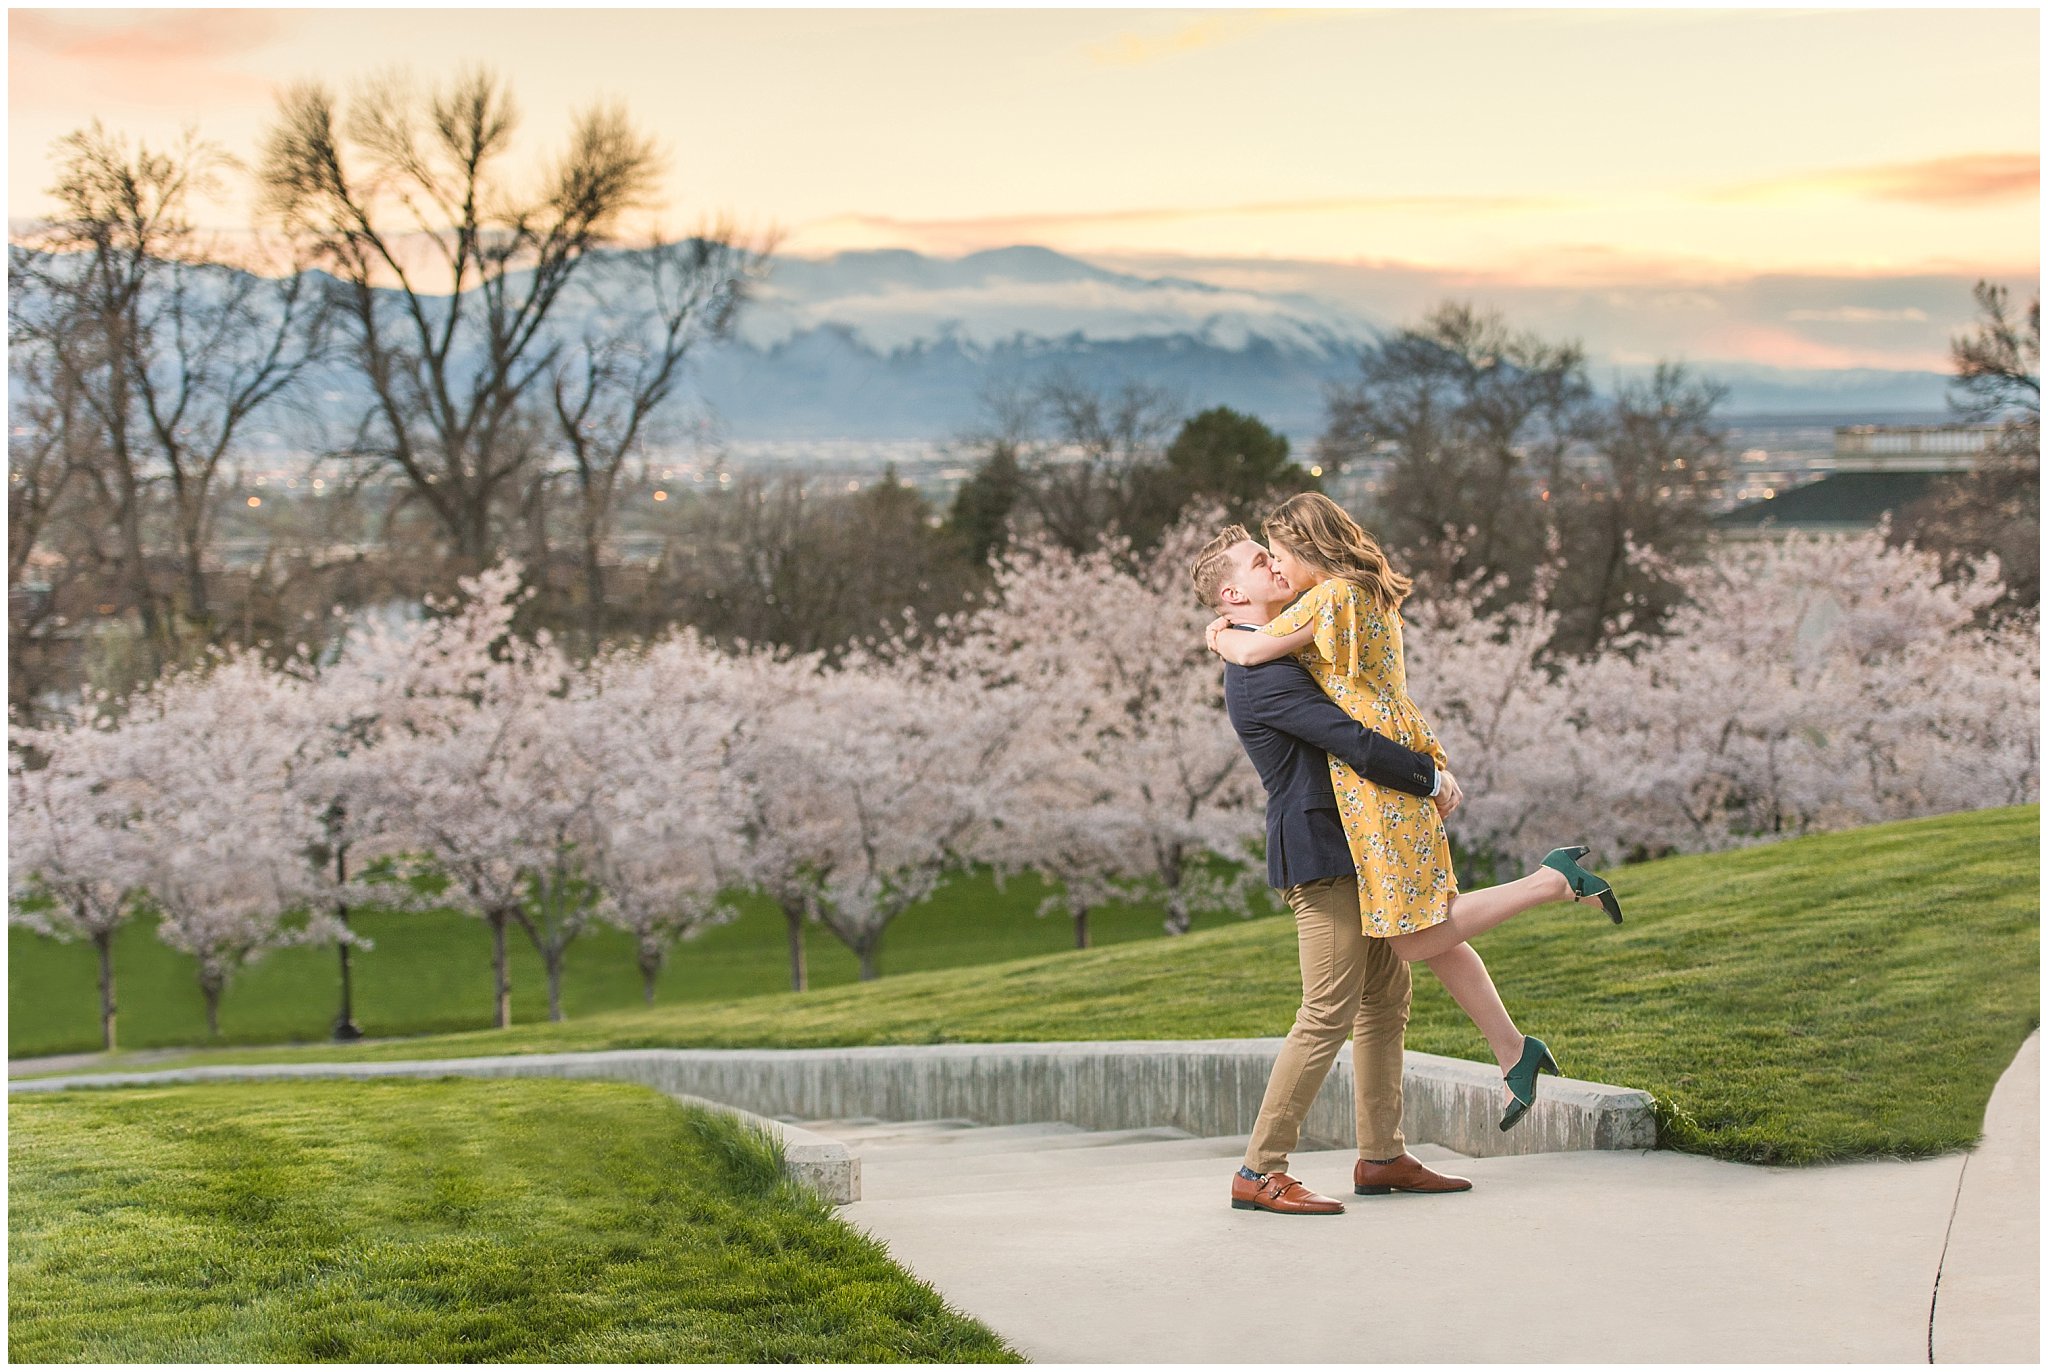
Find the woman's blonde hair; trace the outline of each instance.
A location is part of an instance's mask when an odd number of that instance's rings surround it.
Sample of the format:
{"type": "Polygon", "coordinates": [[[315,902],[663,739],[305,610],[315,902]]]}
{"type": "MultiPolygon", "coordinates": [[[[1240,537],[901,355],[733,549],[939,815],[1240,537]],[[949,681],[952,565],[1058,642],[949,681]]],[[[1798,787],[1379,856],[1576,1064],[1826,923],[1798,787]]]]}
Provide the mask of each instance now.
{"type": "Polygon", "coordinates": [[[1262,523],[1268,542],[1283,545],[1288,552],[1325,576],[1342,578],[1360,587],[1380,610],[1391,613],[1397,609],[1413,587],[1411,579],[1393,570],[1377,542],[1335,502],[1321,493],[1309,492],[1290,497],[1262,523]]]}

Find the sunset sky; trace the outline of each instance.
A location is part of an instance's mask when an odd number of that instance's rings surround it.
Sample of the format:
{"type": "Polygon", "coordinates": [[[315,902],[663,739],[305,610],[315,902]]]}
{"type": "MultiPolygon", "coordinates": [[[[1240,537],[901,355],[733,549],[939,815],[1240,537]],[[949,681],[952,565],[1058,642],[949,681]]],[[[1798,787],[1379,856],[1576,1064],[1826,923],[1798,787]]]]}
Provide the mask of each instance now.
{"type": "MultiPolygon", "coordinates": [[[[614,98],[659,136],[669,157],[670,226],[719,211],[786,231],[785,253],[896,245],[944,255],[1030,242],[1103,262],[1300,286],[1327,266],[1365,267],[1525,291],[1698,286],[1776,277],[2033,279],[2038,273],[2039,16],[2032,10],[1438,10],[1093,11],[491,10],[11,11],[9,218],[45,213],[52,140],[93,120],[157,143],[189,124],[238,154],[253,154],[279,88],[312,77],[344,87],[401,61],[425,81],[481,61],[506,75],[525,113],[526,147],[539,155],[555,144],[573,108],[614,98]]],[[[1842,324],[1898,322],[1903,306],[1827,304],[1842,324]]]]}

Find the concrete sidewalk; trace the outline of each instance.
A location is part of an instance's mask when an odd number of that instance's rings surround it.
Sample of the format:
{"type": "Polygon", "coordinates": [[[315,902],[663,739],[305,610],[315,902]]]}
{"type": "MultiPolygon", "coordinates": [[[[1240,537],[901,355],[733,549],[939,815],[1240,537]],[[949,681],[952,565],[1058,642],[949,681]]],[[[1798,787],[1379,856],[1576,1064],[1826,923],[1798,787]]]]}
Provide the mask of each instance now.
{"type": "Polygon", "coordinates": [[[1922,1362],[2038,1360],[2038,1041],[2030,1040],[1994,1098],[1985,1145],[1973,1155],[1796,1169],[1750,1167],[1672,1153],[1581,1152],[1465,1160],[1424,1145],[1416,1154],[1475,1180],[1469,1194],[1353,1198],[1348,1181],[1352,1150],[1297,1154],[1289,1170],[1313,1188],[1347,1200],[1343,1217],[1286,1217],[1230,1210],[1225,1192],[1245,1139],[1191,1139],[1116,1146],[1002,1151],[964,1135],[877,1137],[873,1123],[837,1129],[862,1155],[864,1199],[839,1213],[889,1245],[892,1255],[1039,1362],[1922,1362]]]}
{"type": "MultiPolygon", "coordinates": [[[[989,1112],[903,1124],[813,1118],[807,1126],[855,1148],[863,1199],[839,1212],[889,1245],[892,1255],[1035,1360],[1062,1362],[1806,1362],[2039,1361],[2039,1042],[2030,1038],[1993,1093],[1979,1149],[1938,1159],[1799,1169],[1760,1169],[1671,1153],[1606,1149],[1466,1159],[1426,1143],[1412,1151],[1476,1181],[1470,1194],[1352,1198],[1349,1149],[1296,1154],[1293,1174],[1351,1206],[1342,1217],[1283,1217],[1229,1209],[1226,1189],[1246,1138],[1201,1136],[1167,1122],[1008,1120],[991,1129],[989,1112]]],[[[137,1074],[129,1081],[467,1074],[643,1078],[658,1089],[683,1090],[669,1075],[709,1063],[739,1081],[761,1055],[638,1051],[413,1063],[224,1067],[137,1074]]],[[[884,1050],[841,1050],[786,1076],[824,1079],[884,1050]]],[[[118,1076],[9,1082],[11,1092],[116,1084],[118,1076]]],[[[975,1085],[946,1050],[912,1055],[975,1085]]],[[[1166,1061],[1183,1069],[1215,1045],[1177,1045],[1166,1061]]],[[[1098,1045],[1053,1045],[1073,1056],[1098,1045]]]]}
{"type": "Polygon", "coordinates": [[[1934,1306],[1929,1349],[1931,1362],[2039,1362],[2040,1035],[2031,1035],[1995,1089],[1987,1109],[1983,1141],[1966,1157],[1934,1306]]]}

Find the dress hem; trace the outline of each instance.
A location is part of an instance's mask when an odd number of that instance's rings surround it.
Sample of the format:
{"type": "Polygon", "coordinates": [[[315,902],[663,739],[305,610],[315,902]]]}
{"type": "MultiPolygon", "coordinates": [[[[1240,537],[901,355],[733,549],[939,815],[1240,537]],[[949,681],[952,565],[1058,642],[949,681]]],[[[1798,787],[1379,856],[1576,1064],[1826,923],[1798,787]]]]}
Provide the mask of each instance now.
{"type": "Polygon", "coordinates": [[[1396,929],[1383,934],[1375,928],[1375,922],[1369,915],[1361,914],[1362,933],[1369,938],[1386,939],[1412,933],[1418,933],[1446,922],[1451,917],[1450,905],[1460,893],[1454,883],[1445,898],[1438,914],[1426,924],[1419,925],[1412,929],[1396,929]]]}

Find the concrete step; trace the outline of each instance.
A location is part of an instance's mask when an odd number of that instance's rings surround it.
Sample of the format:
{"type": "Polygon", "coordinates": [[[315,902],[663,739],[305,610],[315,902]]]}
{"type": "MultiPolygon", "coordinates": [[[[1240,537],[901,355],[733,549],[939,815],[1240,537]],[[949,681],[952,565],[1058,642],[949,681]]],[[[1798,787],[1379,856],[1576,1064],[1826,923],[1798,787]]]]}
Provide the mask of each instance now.
{"type": "Polygon", "coordinates": [[[778,1116],[779,1121],[852,1144],[869,1145],[899,1139],[941,1138],[978,1128],[974,1121],[956,1118],[904,1121],[883,1121],[869,1116],[838,1119],[806,1120],[793,1116],[778,1116]]]}
{"type": "Polygon", "coordinates": [[[1040,1142],[1081,1136],[1088,1132],[1080,1126],[1063,1122],[1039,1122],[1011,1125],[955,1129],[942,1132],[912,1132],[892,1133],[879,1129],[862,1133],[858,1139],[809,1124],[801,1126],[839,1138],[864,1153],[928,1150],[935,1154],[978,1148],[1004,1148],[1016,1146],[1034,1146],[1040,1142]]]}
{"type": "Polygon", "coordinates": [[[1070,1126],[1053,1126],[1034,1133],[992,1129],[965,1132],[941,1142],[906,1139],[881,1143],[848,1143],[865,1157],[880,1161],[896,1158],[921,1162],[940,1157],[1115,1148],[1125,1145],[1189,1139],[1191,1134],[1168,1126],[1108,1131],[1086,1131],[1070,1126]]]}
{"type": "Polygon", "coordinates": [[[1021,1172],[1092,1170],[1142,1164],[1242,1157],[1246,1140],[1242,1138],[1203,1139],[1189,1138],[1131,1141],[1093,1147],[990,1151],[939,1151],[915,1155],[898,1151],[876,1154],[871,1172],[884,1173],[914,1172],[924,1175],[967,1178],[1021,1172]]]}

